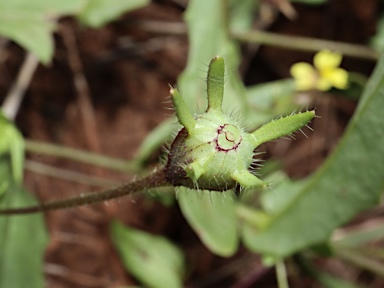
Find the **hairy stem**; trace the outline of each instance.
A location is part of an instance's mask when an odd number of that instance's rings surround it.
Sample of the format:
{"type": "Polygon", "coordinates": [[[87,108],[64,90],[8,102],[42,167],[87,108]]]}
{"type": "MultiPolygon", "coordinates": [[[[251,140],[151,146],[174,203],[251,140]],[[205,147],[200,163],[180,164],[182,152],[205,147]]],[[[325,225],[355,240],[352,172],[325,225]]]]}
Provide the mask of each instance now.
{"type": "Polygon", "coordinates": [[[146,177],[129,183],[119,187],[106,190],[99,192],[82,194],[71,198],[60,200],[56,200],[38,204],[33,206],[0,210],[0,215],[15,215],[35,213],[68,208],[75,207],[87,204],[94,204],[128,195],[141,191],[145,189],[172,185],[166,180],[163,167],[161,168],[146,177]]]}

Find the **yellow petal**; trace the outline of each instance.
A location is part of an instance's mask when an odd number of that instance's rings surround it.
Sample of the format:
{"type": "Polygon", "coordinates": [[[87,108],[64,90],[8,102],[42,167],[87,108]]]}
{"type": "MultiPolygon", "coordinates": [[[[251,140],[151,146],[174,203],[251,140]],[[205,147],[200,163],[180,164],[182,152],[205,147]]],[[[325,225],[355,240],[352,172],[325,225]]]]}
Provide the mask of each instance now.
{"type": "Polygon", "coordinates": [[[329,51],[330,50],[323,50],[319,52],[314,56],[314,66],[320,71],[324,69],[328,69],[337,68],[340,64],[342,60],[342,55],[338,53],[329,51]]]}
{"type": "Polygon", "coordinates": [[[319,78],[315,85],[315,88],[320,91],[327,91],[331,89],[332,85],[332,83],[327,79],[323,78],[319,78]]]}
{"type": "Polygon", "coordinates": [[[296,89],[301,91],[310,90],[314,88],[317,76],[317,72],[315,70],[310,64],[304,62],[300,62],[293,65],[292,66],[290,70],[291,75],[294,77],[295,81],[296,89]]]}
{"type": "Polygon", "coordinates": [[[346,89],[348,86],[348,72],[345,70],[341,68],[340,68],[333,70],[332,73],[328,78],[332,85],[333,86],[339,89],[346,89]]]}

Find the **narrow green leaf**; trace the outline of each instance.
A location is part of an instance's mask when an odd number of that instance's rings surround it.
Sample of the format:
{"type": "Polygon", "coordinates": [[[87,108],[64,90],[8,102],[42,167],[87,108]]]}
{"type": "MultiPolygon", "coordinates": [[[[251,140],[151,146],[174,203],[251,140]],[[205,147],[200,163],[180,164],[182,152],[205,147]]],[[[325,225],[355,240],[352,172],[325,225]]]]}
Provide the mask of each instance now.
{"type": "MultiPolygon", "coordinates": [[[[44,287],[43,262],[44,252],[47,241],[47,235],[44,224],[43,216],[39,214],[27,215],[7,217],[5,216],[0,217],[0,288],[6,288],[10,287],[15,288],[39,288],[44,287]]],[[[37,203],[32,196],[12,181],[10,166],[5,157],[0,157],[0,190],[6,190],[5,194],[0,198],[0,208],[19,207],[32,205],[37,203]]]]}
{"type": "Polygon", "coordinates": [[[208,71],[207,80],[207,85],[208,105],[208,109],[215,109],[221,111],[222,109],[222,104],[224,92],[224,85],[225,67],[225,63],[224,58],[219,56],[215,56],[211,61],[208,71]]]}
{"type": "Polygon", "coordinates": [[[257,14],[260,3],[260,1],[248,0],[244,0],[240,1],[236,0],[230,0],[230,24],[231,30],[240,31],[249,29],[253,23],[254,19],[257,14]]]}
{"type": "MultiPolygon", "coordinates": [[[[274,109],[276,105],[283,99],[288,98],[293,103],[295,91],[295,84],[293,79],[284,79],[282,80],[272,81],[247,87],[247,99],[254,109],[258,111],[270,111],[274,109]]],[[[279,114],[286,114],[286,112],[291,111],[292,104],[289,108],[285,108],[284,112],[279,114]]]]}
{"type": "Polygon", "coordinates": [[[273,140],[277,139],[284,136],[288,136],[302,128],[310,122],[315,116],[315,111],[307,111],[283,117],[279,119],[271,121],[265,124],[261,127],[252,133],[255,143],[255,147],[256,147],[263,143],[273,140]]]}
{"type": "Polygon", "coordinates": [[[78,15],[79,20],[83,23],[87,25],[95,28],[100,27],[113,20],[115,20],[123,14],[127,12],[144,6],[149,4],[150,0],[88,0],[88,3],[78,15]]]}
{"type": "MultiPolygon", "coordinates": [[[[252,250],[279,257],[284,257],[306,247],[326,241],[333,229],[345,223],[358,213],[377,204],[384,186],[384,166],[382,162],[384,158],[384,122],[382,118],[382,107],[384,107],[384,57],[379,62],[368,84],[360,101],[358,108],[338,146],[326,162],[298,193],[283,207],[273,215],[270,224],[264,229],[257,232],[251,246],[252,250]]],[[[284,191],[280,191],[282,197],[284,197],[284,191]]]]}
{"type": "Polygon", "coordinates": [[[183,214],[202,241],[212,252],[222,256],[231,256],[236,252],[238,245],[237,220],[235,212],[236,207],[234,196],[232,191],[222,192],[214,192],[202,190],[198,191],[183,187],[176,188],[178,201],[183,214]]]}
{"type": "Polygon", "coordinates": [[[163,288],[177,288],[182,287],[182,277],[184,270],[184,259],[181,251],[166,239],[162,237],[153,235],[131,228],[125,226],[119,222],[115,221],[111,226],[112,239],[116,246],[119,252],[126,269],[141,281],[146,287],[163,288]]]}
{"type": "Polygon", "coordinates": [[[247,111],[247,107],[245,104],[245,89],[237,72],[240,60],[239,47],[230,39],[228,31],[228,17],[226,2],[221,0],[192,0],[189,3],[185,17],[188,27],[189,43],[190,47],[187,67],[179,78],[178,87],[186,102],[188,107],[197,108],[197,111],[204,111],[207,105],[206,92],[206,83],[200,79],[205,79],[210,59],[217,55],[225,56],[225,61],[226,69],[223,111],[247,111]]]}

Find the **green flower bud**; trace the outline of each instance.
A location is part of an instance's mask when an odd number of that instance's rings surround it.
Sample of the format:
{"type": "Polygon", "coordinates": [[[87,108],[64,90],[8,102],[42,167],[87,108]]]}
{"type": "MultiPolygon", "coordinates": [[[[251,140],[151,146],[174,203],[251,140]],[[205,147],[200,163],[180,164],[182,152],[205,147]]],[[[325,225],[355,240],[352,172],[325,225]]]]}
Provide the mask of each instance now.
{"type": "Polygon", "coordinates": [[[189,110],[177,89],[171,88],[170,92],[177,116],[184,128],[179,132],[171,146],[165,170],[167,180],[174,185],[208,190],[223,191],[234,188],[238,185],[244,188],[251,187],[262,188],[268,185],[251,173],[250,168],[253,161],[254,151],[256,147],[265,142],[290,134],[306,125],[316,114],[312,111],[306,112],[281,118],[269,123],[252,133],[248,133],[237,121],[222,111],[225,67],[224,58],[217,56],[211,60],[208,72],[207,82],[208,108],[206,112],[194,117],[189,110]]]}

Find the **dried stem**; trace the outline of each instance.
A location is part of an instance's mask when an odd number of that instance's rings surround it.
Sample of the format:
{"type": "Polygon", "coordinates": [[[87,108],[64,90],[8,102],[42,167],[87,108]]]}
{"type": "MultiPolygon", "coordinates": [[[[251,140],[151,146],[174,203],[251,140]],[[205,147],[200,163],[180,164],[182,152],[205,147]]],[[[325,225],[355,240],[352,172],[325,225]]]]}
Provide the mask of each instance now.
{"type": "Polygon", "coordinates": [[[34,140],[29,139],[25,139],[25,148],[27,152],[35,153],[40,154],[63,158],[74,161],[88,164],[110,169],[118,171],[127,172],[127,171],[136,172],[139,170],[139,165],[134,161],[128,161],[110,157],[103,155],[81,150],[67,147],[51,143],[42,142],[34,140]]]}
{"type": "Polygon", "coordinates": [[[93,151],[100,152],[101,148],[97,130],[96,118],[92,104],[91,99],[89,86],[83,71],[84,71],[77,45],[75,35],[73,31],[69,26],[61,25],[60,29],[68,54],[68,61],[72,71],[74,79],[74,85],[77,92],[77,102],[80,110],[84,128],[84,138],[87,142],[87,146],[93,151]]]}
{"type": "Polygon", "coordinates": [[[4,114],[9,120],[13,121],[15,118],[19,109],[25,93],[28,88],[33,75],[38,65],[38,60],[32,53],[28,53],[25,58],[23,63],[21,67],[16,81],[10,90],[4,101],[2,106],[2,110],[4,114]]]}
{"type": "Polygon", "coordinates": [[[29,160],[25,160],[24,167],[28,170],[40,174],[60,179],[83,184],[96,186],[103,187],[109,187],[114,184],[117,185],[115,181],[108,180],[100,177],[87,175],[82,173],[76,172],[70,170],[59,168],[49,165],[29,160]]]}

